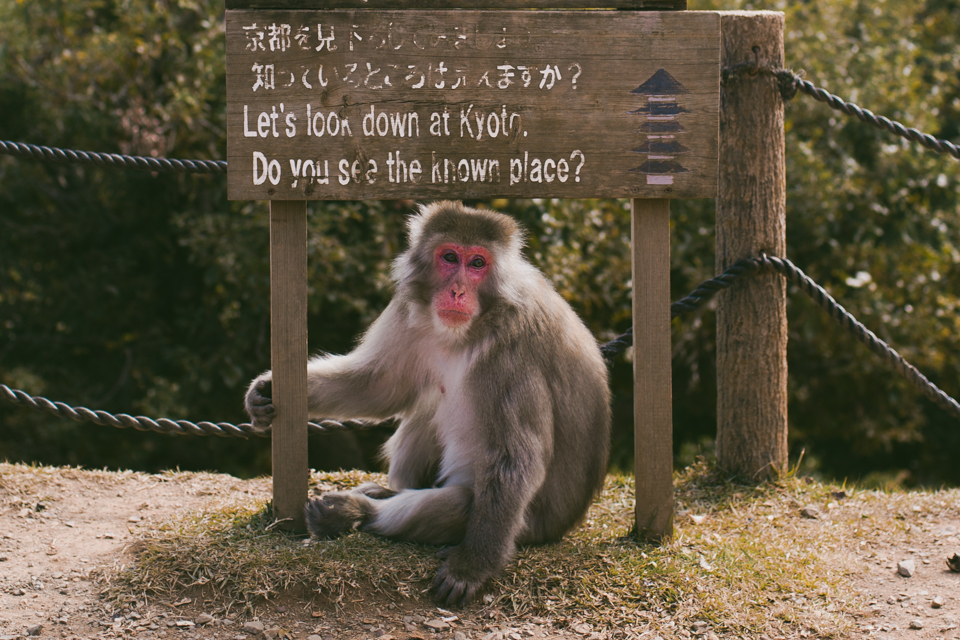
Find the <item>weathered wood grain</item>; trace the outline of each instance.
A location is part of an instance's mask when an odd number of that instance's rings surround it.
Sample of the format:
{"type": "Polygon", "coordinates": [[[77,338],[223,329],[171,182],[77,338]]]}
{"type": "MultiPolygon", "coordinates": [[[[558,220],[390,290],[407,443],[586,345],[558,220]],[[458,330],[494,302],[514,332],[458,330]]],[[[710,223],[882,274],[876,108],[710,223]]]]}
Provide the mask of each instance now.
{"type": "Polygon", "coordinates": [[[635,513],[638,536],[643,539],[659,542],[672,536],[674,507],[673,484],[672,361],[670,316],[670,228],[669,199],[634,199],[632,203],[633,279],[634,390],[636,504],[635,513]]]}
{"type": "Polygon", "coordinates": [[[712,197],[716,195],[719,86],[719,22],[716,12],[525,11],[233,11],[227,11],[228,187],[230,199],[351,199],[518,196],[597,197],[712,197]]]}
{"type": "Polygon", "coordinates": [[[271,363],[273,375],[272,396],[277,414],[272,426],[272,463],[274,516],[284,521],[282,528],[300,531],[305,531],[304,506],[307,498],[308,476],[307,437],[307,256],[306,201],[273,201],[270,205],[271,324],[271,363]]]}
{"type": "MultiPolygon", "coordinates": [[[[548,2],[541,0],[471,0],[467,2],[460,0],[323,0],[323,9],[405,9],[409,10],[424,9],[600,9],[604,8],[646,10],[686,10],[686,0],[552,0],[548,2]]],[[[318,9],[316,0],[226,0],[226,9],[318,9]]]]}
{"type": "MultiPolygon", "coordinates": [[[[778,475],[787,469],[787,346],[786,283],[780,275],[766,272],[746,279],[717,298],[717,464],[728,472],[753,478],[778,475]]],[[[716,270],[719,274],[741,258],[758,256],[762,251],[775,256],[786,255],[786,190],[784,104],[775,80],[768,75],[743,76],[723,88],[721,115],[721,187],[716,209],[716,270]]],[[[754,60],[753,46],[758,46],[760,63],[780,68],[784,62],[783,12],[721,12],[724,64],[730,66],[754,60]]]]}

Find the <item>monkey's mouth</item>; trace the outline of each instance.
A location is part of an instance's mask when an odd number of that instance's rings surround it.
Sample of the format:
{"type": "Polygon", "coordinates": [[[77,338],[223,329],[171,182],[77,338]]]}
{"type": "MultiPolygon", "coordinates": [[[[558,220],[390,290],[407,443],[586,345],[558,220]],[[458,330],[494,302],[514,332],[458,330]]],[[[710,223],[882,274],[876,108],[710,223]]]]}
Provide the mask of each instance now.
{"type": "Polygon", "coordinates": [[[443,323],[448,326],[460,326],[469,322],[472,318],[471,314],[465,312],[449,309],[445,309],[443,310],[438,310],[437,315],[443,323]]]}

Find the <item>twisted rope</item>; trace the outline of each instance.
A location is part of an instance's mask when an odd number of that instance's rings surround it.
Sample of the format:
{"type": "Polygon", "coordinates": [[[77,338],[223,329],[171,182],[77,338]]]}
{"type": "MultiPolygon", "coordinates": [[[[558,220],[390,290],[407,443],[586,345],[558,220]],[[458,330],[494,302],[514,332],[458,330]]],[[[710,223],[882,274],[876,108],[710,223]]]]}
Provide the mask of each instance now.
{"type": "MultiPolygon", "coordinates": [[[[224,422],[215,423],[207,422],[194,423],[186,420],[153,419],[148,417],[123,414],[114,415],[102,410],[93,410],[83,407],[72,407],[62,402],[55,402],[39,396],[32,396],[23,391],[0,383],[0,396],[12,403],[19,406],[49,413],[58,417],[69,418],[79,422],[92,422],[99,425],[121,428],[133,428],[140,431],[150,431],[171,435],[188,435],[248,438],[250,436],[266,437],[270,435],[270,428],[258,429],[248,423],[236,425],[224,422]]],[[[331,431],[372,427],[377,424],[357,421],[340,422],[333,420],[325,420],[318,423],[308,423],[308,432],[313,433],[326,433],[331,431]]]]}
{"type": "MultiPolygon", "coordinates": [[[[960,419],[960,403],[941,390],[898,353],[850,314],[825,290],[787,259],[763,255],[758,258],[743,259],[730,266],[723,274],[703,282],[691,293],[671,304],[671,317],[677,317],[700,308],[719,292],[730,287],[743,276],[763,271],[773,271],[779,273],[809,296],[839,324],[936,404],[954,417],[960,419]]],[[[269,435],[270,429],[258,429],[247,423],[236,425],[230,423],[192,422],[184,420],[154,419],[144,416],[114,415],[102,410],[95,411],[82,407],[73,407],[0,384],[0,396],[17,405],[80,421],[88,421],[96,424],[176,435],[209,435],[246,438],[251,435],[262,437],[269,435]]],[[[325,420],[318,423],[308,423],[309,433],[326,433],[331,431],[375,427],[377,423],[325,420]]],[[[599,347],[605,359],[612,359],[633,344],[632,329],[599,347]]]]}
{"type": "MultiPolygon", "coordinates": [[[[692,293],[671,305],[671,317],[676,317],[684,313],[698,309],[719,292],[731,286],[742,276],[763,271],[773,271],[779,273],[805,293],[830,315],[834,320],[913,385],[925,396],[953,417],[960,419],[960,403],[940,389],[892,348],[861,323],[820,286],[795,265],[787,259],[763,255],[758,258],[746,258],[735,263],[721,275],[701,283],[692,293]]],[[[600,347],[605,357],[611,358],[633,344],[632,329],[600,347]]]]}
{"type": "Polygon", "coordinates": [[[742,63],[723,69],[721,82],[725,85],[733,84],[746,75],[766,74],[775,78],[784,101],[789,101],[799,92],[808,95],[849,116],[853,116],[866,123],[895,135],[917,143],[930,150],[951,155],[960,160],[960,146],[943,139],[939,139],[931,135],[876,114],[853,103],[844,100],[807,80],[790,69],[776,68],[760,65],[758,61],[742,63]]]}
{"type": "Polygon", "coordinates": [[[67,163],[87,163],[102,166],[126,168],[156,172],[172,171],[176,172],[208,174],[213,173],[227,173],[227,162],[221,161],[169,159],[72,150],[8,141],[0,140],[0,153],[67,163]]]}

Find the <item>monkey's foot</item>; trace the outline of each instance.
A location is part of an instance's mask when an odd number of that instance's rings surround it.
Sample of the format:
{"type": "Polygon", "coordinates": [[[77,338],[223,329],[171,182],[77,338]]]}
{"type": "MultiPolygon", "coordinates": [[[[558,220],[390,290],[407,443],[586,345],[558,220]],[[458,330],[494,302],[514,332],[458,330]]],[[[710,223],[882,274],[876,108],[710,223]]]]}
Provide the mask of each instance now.
{"type": "Polygon", "coordinates": [[[442,605],[463,607],[470,603],[478,591],[483,585],[488,577],[486,572],[466,569],[463,565],[468,564],[462,560],[463,551],[458,552],[458,546],[440,551],[439,555],[446,558],[437,573],[433,583],[436,600],[442,605]]]}
{"type": "Polygon", "coordinates": [[[370,517],[370,508],[366,503],[367,497],[349,492],[331,492],[320,497],[309,500],[305,506],[305,515],[308,529],[314,538],[329,539],[337,537],[362,525],[370,517]]]}

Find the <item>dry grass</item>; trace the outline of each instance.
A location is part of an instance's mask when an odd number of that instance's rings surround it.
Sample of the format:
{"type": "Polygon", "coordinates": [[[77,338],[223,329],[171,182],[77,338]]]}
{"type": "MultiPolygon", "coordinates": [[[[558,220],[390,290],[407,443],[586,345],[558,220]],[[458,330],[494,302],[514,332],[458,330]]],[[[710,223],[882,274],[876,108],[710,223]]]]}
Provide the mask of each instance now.
{"type": "MultiPolygon", "coordinates": [[[[857,535],[896,537],[910,528],[907,520],[946,495],[960,508],[958,494],[890,494],[833,487],[790,477],[758,486],[738,485],[699,463],[676,477],[678,513],[674,540],[660,547],[636,543],[628,534],[632,524],[633,478],[611,476],[602,497],[591,510],[586,523],[558,544],[524,549],[487,591],[485,605],[516,619],[535,615],[556,622],[589,622],[596,628],[618,629],[625,633],[653,631],[670,638],[696,621],[705,621],[720,635],[747,637],[807,634],[819,637],[839,637],[851,626],[851,615],[863,606],[845,576],[851,569],[842,550],[857,545],[857,535]],[[870,521],[872,511],[888,513],[889,506],[908,515],[870,521]],[[800,512],[805,505],[817,505],[821,519],[804,518],[800,512]]],[[[107,595],[119,602],[160,597],[171,598],[197,588],[224,609],[246,608],[259,600],[312,592],[334,606],[364,598],[374,603],[390,599],[429,602],[428,586],[439,563],[433,547],[391,542],[358,532],[337,540],[312,543],[270,530],[269,504],[247,500],[227,501],[207,510],[174,519],[145,534],[138,544],[136,565],[116,576],[107,595]]],[[[315,475],[323,490],[351,487],[378,476],[354,472],[315,475]]]]}

